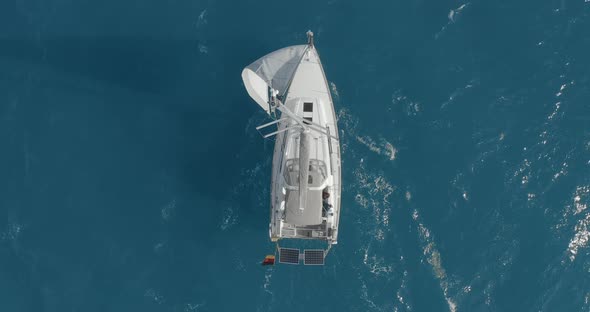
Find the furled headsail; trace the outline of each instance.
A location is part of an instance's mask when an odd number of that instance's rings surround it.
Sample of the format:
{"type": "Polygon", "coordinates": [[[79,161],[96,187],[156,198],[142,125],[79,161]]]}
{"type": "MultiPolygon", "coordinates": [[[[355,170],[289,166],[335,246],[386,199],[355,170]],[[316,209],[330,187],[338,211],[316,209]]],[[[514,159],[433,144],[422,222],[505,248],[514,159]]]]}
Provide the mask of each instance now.
{"type": "Polygon", "coordinates": [[[288,88],[291,80],[303,56],[309,45],[297,45],[288,47],[269,53],[248,66],[242,72],[242,78],[248,93],[252,99],[256,101],[269,115],[271,111],[271,107],[269,103],[273,90],[280,95],[284,95],[288,88]]]}

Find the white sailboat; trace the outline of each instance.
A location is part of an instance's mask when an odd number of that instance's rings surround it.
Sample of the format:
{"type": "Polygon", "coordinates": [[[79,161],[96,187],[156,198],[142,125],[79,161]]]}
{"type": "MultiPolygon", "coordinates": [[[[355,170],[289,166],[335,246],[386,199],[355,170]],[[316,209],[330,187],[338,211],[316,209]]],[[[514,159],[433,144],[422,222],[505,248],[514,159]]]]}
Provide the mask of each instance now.
{"type": "Polygon", "coordinates": [[[308,31],[308,44],[291,46],[273,52],[259,59],[242,70],[242,78],[246,89],[251,98],[267,113],[275,120],[256,128],[260,131],[276,124],[276,130],[264,135],[265,138],[275,136],[275,143],[272,170],[269,236],[276,243],[280,263],[299,264],[301,260],[308,265],[323,265],[325,257],[332,246],[337,243],[340,213],[341,191],[341,159],[336,116],[328,84],[314,43],[312,31],[308,31]],[[322,240],[328,243],[326,249],[307,249],[302,253],[297,248],[281,248],[278,241],[284,239],[299,239],[322,240]]]}

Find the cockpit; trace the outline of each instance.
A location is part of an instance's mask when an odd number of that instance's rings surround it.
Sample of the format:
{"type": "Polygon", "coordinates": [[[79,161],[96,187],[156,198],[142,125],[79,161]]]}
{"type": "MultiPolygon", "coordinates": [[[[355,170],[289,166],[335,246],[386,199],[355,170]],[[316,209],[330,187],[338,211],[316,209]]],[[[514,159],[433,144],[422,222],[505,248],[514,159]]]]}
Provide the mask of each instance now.
{"type": "MultiPolygon", "coordinates": [[[[326,182],[327,176],[326,172],[327,172],[326,164],[320,160],[310,159],[309,161],[308,190],[314,190],[315,188],[322,189],[325,182],[326,182]]],[[[297,158],[295,159],[290,159],[286,161],[284,170],[283,171],[283,176],[287,185],[287,188],[291,190],[299,190],[299,178],[300,174],[299,169],[299,159],[297,158]]]]}
{"type": "Polygon", "coordinates": [[[283,174],[286,184],[286,204],[285,221],[291,224],[304,226],[307,225],[317,225],[322,223],[322,219],[323,199],[322,192],[327,183],[327,170],[326,165],[322,160],[309,159],[309,165],[307,193],[305,203],[301,204],[300,201],[299,178],[300,180],[299,159],[290,159],[285,162],[283,174]]]}

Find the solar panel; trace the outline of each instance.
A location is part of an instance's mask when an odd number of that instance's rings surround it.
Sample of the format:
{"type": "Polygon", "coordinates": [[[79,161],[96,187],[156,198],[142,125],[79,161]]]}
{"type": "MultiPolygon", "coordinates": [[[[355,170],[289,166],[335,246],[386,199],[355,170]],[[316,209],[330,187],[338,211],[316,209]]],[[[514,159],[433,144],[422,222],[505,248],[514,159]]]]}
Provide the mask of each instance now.
{"type": "Polygon", "coordinates": [[[318,249],[320,250],[304,250],[304,264],[307,265],[324,265],[324,250],[318,249]]]}
{"type": "Polygon", "coordinates": [[[280,248],[279,251],[279,261],[280,263],[291,264],[299,264],[299,253],[300,253],[299,249],[284,248],[280,248]]]}

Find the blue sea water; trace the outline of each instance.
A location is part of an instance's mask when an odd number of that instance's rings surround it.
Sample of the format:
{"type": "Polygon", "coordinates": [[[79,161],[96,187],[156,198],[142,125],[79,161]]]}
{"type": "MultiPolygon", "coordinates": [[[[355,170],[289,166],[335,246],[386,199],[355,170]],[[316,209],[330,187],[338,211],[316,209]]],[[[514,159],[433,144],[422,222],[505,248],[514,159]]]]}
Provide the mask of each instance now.
{"type": "Polygon", "coordinates": [[[588,0],[406,1],[276,1],[180,0],[172,1],[6,0],[0,2],[0,311],[590,311],[590,4],[588,0]],[[284,46],[304,43],[306,30],[312,29],[335,100],[342,144],[343,192],[339,241],[323,267],[287,266],[261,267],[260,260],[274,249],[267,236],[272,141],[262,139],[254,128],[267,120],[242,87],[240,69],[264,54],[284,46]]]}

